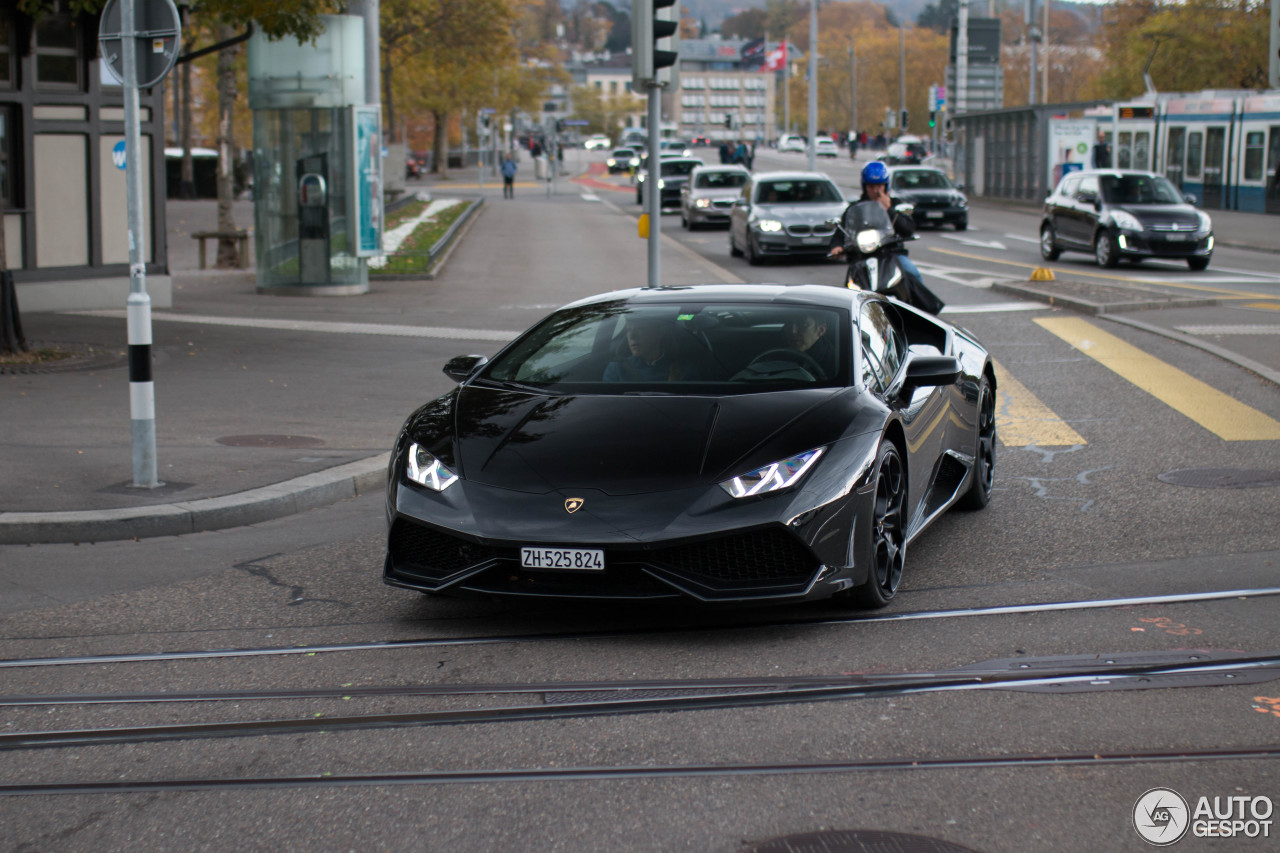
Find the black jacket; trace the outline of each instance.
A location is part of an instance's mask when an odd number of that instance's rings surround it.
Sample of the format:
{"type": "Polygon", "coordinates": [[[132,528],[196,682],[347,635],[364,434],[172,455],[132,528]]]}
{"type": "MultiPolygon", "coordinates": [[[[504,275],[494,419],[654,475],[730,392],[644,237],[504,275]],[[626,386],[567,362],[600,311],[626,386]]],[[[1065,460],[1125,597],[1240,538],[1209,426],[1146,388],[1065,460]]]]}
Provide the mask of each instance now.
{"type": "MultiPolygon", "coordinates": [[[[894,208],[903,201],[890,195],[890,207],[888,214],[895,233],[904,241],[909,240],[914,234],[916,230],[916,224],[913,216],[900,214],[894,208]]],[[[833,248],[837,246],[843,247],[844,236],[838,228],[832,236],[829,246],[833,248]]],[[[870,200],[864,189],[862,194],[858,200],[850,203],[850,207],[861,202],[870,200]]],[[[848,207],[840,218],[844,222],[848,207]]],[[[908,254],[904,244],[901,254],[908,254]]]]}

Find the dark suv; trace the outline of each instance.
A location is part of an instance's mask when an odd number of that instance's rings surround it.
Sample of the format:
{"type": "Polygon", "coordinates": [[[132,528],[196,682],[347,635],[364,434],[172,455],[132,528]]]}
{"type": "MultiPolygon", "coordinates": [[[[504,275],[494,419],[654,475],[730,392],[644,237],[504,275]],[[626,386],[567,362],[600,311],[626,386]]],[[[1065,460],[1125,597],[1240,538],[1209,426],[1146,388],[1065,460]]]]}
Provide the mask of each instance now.
{"type": "Polygon", "coordinates": [[[1122,259],[1137,262],[1147,258],[1184,259],[1191,270],[1203,270],[1209,265],[1214,243],[1210,216],[1194,207],[1195,197],[1183,194],[1165,177],[1149,172],[1125,170],[1092,170],[1068,173],[1045,200],[1040,233],[1041,256],[1048,261],[1056,260],[1064,250],[1093,253],[1100,267],[1114,267],[1122,259]]]}

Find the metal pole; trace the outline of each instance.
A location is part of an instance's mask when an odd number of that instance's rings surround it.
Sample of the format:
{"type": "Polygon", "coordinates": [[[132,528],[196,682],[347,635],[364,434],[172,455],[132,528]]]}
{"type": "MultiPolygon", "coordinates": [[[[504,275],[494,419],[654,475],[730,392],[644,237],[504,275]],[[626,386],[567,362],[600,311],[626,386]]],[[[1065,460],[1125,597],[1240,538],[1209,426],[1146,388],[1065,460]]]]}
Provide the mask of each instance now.
{"type": "Polygon", "coordinates": [[[851,35],[849,53],[850,58],[851,96],[851,124],[850,131],[852,135],[858,133],[857,110],[856,85],[856,62],[855,47],[853,38],[851,35]]]}
{"type": "Polygon", "coordinates": [[[783,43],[784,65],[784,133],[791,133],[790,116],[790,65],[789,46],[784,36],[783,43]]]}
{"type": "Polygon", "coordinates": [[[1025,20],[1027,27],[1027,37],[1029,44],[1029,84],[1028,101],[1029,105],[1037,105],[1037,53],[1038,33],[1035,24],[1035,0],[1026,0],[1025,20]]]}
{"type": "Polygon", "coordinates": [[[905,56],[904,33],[903,25],[900,21],[898,26],[900,39],[900,95],[899,118],[901,125],[900,129],[902,134],[907,134],[906,121],[901,121],[901,117],[906,113],[905,98],[905,56]]]}
{"type": "Polygon", "coordinates": [[[1049,55],[1048,51],[1049,31],[1049,19],[1050,5],[1049,0],[1043,0],[1044,10],[1042,33],[1042,43],[1043,47],[1041,61],[1042,79],[1043,85],[1041,103],[1049,104],[1049,55]]]}
{"type": "Polygon", "coordinates": [[[963,114],[968,108],[967,102],[968,96],[968,61],[969,47],[968,40],[969,0],[959,0],[958,24],[956,56],[956,114],[963,114]]]}
{"type": "Polygon", "coordinates": [[[659,183],[660,179],[660,154],[661,86],[654,80],[648,89],[648,164],[646,180],[648,185],[645,195],[645,208],[649,218],[649,231],[647,243],[648,257],[648,287],[655,288],[661,286],[660,263],[660,216],[661,212],[659,183]]]}
{"type": "Polygon", "coordinates": [[[808,134],[807,157],[809,171],[816,171],[816,135],[818,130],[817,107],[817,64],[818,42],[817,0],[810,0],[810,26],[808,106],[808,134]]]}
{"type": "Polygon", "coordinates": [[[133,475],[133,486],[139,488],[155,488],[161,485],[157,477],[156,435],[152,355],[151,302],[145,280],[146,236],[143,222],[142,159],[136,44],[135,0],[122,0],[122,49],[128,230],[129,236],[130,291],[127,301],[127,330],[129,365],[133,475]]]}

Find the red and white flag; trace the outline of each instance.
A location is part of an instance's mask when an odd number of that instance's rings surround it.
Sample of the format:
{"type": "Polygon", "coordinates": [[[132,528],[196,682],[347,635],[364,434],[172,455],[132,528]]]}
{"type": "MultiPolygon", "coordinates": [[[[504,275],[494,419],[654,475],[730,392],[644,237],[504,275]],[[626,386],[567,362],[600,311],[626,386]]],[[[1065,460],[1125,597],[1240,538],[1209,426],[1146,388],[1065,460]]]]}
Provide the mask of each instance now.
{"type": "Polygon", "coordinates": [[[783,70],[787,62],[787,43],[785,40],[767,54],[760,71],[767,72],[774,72],[783,70]]]}

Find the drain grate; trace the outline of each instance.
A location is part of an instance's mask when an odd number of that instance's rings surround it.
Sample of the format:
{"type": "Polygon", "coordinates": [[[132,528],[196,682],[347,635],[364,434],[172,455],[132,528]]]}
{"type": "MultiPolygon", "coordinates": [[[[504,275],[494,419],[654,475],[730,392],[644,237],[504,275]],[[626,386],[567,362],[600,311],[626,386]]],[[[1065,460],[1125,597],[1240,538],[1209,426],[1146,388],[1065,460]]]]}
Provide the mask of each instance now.
{"type": "Polygon", "coordinates": [[[1191,468],[1166,472],[1158,475],[1159,480],[1168,484],[1200,488],[1224,489],[1233,488],[1256,488],[1280,486],[1280,471],[1232,468],[1191,468]]]}
{"type": "Polygon", "coordinates": [[[742,849],[744,853],[975,853],[972,849],[939,839],[917,835],[871,830],[828,830],[773,838],[742,849]]]}
{"type": "Polygon", "coordinates": [[[225,436],[216,439],[217,443],[227,446],[240,447],[279,448],[310,448],[324,446],[324,441],[318,438],[294,435],[266,434],[250,434],[246,435],[225,436]]]}

